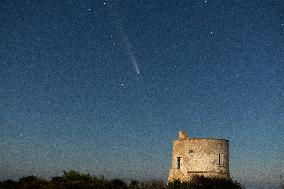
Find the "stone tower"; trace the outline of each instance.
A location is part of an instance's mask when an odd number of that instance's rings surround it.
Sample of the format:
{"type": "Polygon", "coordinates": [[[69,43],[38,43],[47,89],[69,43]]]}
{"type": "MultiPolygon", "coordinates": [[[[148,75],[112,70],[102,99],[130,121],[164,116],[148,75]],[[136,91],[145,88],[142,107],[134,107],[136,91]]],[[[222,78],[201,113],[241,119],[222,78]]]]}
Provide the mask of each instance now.
{"type": "Polygon", "coordinates": [[[219,177],[228,179],[230,178],[229,169],[229,141],[225,139],[201,138],[190,138],[185,131],[179,131],[179,138],[173,142],[172,162],[172,166],[169,172],[168,181],[173,181],[174,179],[178,179],[181,181],[190,181],[193,175],[203,175],[206,177],[219,177]]]}

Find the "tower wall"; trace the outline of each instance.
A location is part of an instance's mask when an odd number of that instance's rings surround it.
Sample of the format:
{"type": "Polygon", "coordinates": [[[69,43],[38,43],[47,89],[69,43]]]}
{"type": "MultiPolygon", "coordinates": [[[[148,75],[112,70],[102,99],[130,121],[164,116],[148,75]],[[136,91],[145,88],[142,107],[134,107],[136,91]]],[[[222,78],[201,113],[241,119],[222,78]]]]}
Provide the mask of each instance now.
{"type": "Polygon", "coordinates": [[[191,138],[186,135],[188,134],[183,134],[179,133],[180,139],[174,140],[173,144],[172,161],[172,166],[169,173],[168,181],[171,181],[175,179],[178,179],[182,181],[189,181],[193,175],[203,175],[207,177],[220,177],[228,179],[230,178],[229,171],[229,141],[224,139],[202,138],[191,138]]]}

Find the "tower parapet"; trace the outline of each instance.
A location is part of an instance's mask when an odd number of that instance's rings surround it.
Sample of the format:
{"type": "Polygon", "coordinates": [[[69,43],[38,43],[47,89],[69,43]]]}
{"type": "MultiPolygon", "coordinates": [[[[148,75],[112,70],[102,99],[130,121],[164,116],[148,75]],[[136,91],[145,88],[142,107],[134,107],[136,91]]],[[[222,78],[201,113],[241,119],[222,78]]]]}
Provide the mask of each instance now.
{"type": "Polygon", "coordinates": [[[189,137],[187,133],[185,132],[187,131],[179,131],[178,135],[179,133],[179,139],[189,139],[189,137]]]}

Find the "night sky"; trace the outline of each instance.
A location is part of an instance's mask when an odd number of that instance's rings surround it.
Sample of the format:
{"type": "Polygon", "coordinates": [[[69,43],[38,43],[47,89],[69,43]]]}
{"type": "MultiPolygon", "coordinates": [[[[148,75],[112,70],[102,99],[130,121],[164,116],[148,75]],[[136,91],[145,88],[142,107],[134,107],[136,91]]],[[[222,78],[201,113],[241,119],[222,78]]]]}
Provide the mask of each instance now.
{"type": "Polygon", "coordinates": [[[280,182],[279,177],[284,171],[284,0],[189,0],[185,1],[119,0],[114,1],[52,0],[0,0],[0,176],[0,181],[7,178],[16,179],[31,174],[47,178],[57,175],[61,175],[63,170],[73,169],[110,178],[135,179],[162,179],[166,181],[171,163],[172,142],[177,136],[178,130],[186,130],[191,137],[202,137],[225,138],[230,140],[230,171],[233,178],[243,183],[249,188],[276,188],[280,182]]]}

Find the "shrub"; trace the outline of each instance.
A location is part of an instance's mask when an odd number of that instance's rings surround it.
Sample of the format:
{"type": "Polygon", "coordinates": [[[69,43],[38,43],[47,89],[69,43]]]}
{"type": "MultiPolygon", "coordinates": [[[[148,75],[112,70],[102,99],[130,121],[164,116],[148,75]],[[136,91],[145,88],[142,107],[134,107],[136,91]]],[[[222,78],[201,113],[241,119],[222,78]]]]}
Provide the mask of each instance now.
{"type": "Polygon", "coordinates": [[[150,181],[144,182],[140,184],[140,189],[167,189],[167,186],[163,181],[159,180],[154,180],[150,181]]]}
{"type": "Polygon", "coordinates": [[[25,177],[21,177],[23,178],[19,179],[19,188],[22,189],[41,189],[46,187],[44,187],[47,183],[46,181],[35,176],[27,176],[25,177]]]}
{"type": "Polygon", "coordinates": [[[129,189],[138,189],[139,187],[139,182],[136,180],[131,180],[129,184],[129,189]]]}
{"type": "Polygon", "coordinates": [[[6,180],[2,181],[4,182],[0,182],[0,189],[3,189],[1,188],[6,189],[6,188],[9,189],[7,188],[12,189],[17,189],[18,187],[18,183],[10,179],[6,180]]]}
{"type": "Polygon", "coordinates": [[[89,174],[85,174],[72,170],[68,172],[64,171],[62,176],[52,177],[51,181],[48,182],[35,176],[28,176],[22,178],[17,182],[11,180],[7,180],[0,182],[0,189],[243,189],[243,187],[236,181],[219,178],[209,178],[202,176],[194,176],[190,182],[180,182],[179,180],[175,180],[167,185],[163,181],[159,180],[155,180],[144,182],[139,182],[135,180],[130,181],[129,185],[126,184],[125,181],[118,179],[113,179],[109,181],[102,177],[100,178],[92,176],[89,174]]]}
{"type": "Polygon", "coordinates": [[[109,181],[109,185],[111,189],[128,189],[128,188],[127,184],[123,181],[119,179],[114,179],[109,181]]]}
{"type": "Polygon", "coordinates": [[[168,185],[169,189],[243,189],[243,187],[238,182],[221,178],[210,178],[202,176],[194,176],[191,180],[190,182],[180,182],[179,180],[175,180],[168,185]]]}
{"type": "Polygon", "coordinates": [[[86,174],[80,173],[76,171],[72,170],[68,171],[70,172],[63,171],[63,175],[62,178],[63,180],[74,181],[91,181],[92,179],[91,175],[90,174],[86,174]]]}

